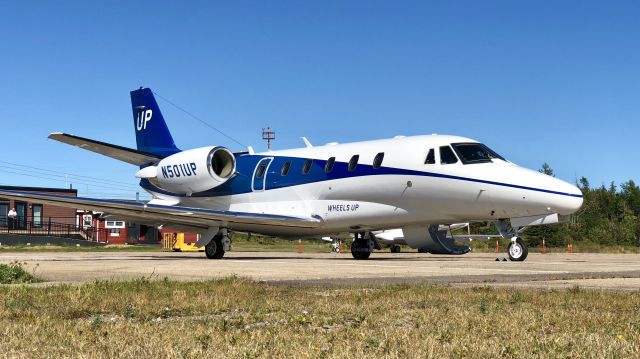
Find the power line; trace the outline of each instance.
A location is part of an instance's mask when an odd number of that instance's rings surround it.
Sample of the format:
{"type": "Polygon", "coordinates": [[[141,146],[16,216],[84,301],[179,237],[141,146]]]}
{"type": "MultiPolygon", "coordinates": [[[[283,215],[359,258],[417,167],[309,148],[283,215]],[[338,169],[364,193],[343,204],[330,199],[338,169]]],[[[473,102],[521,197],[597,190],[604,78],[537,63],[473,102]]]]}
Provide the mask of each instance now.
{"type": "MultiPolygon", "coordinates": [[[[97,192],[86,190],[82,190],[82,188],[75,188],[79,191],[83,191],[89,196],[99,196],[101,197],[112,198],[131,199],[137,195],[141,197],[147,196],[147,192],[142,192],[134,190],[126,190],[108,187],[105,189],[113,189],[116,191],[108,192],[97,192]]],[[[8,173],[35,178],[64,182],[64,180],[49,177],[23,173],[16,172],[4,170],[3,172],[8,173]]],[[[95,187],[99,187],[104,188],[106,187],[97,186],[93,185],[95,187]]],[[[91,184],[82,183],[81,184],[89,185],[91,184]]]]}
{"type": "Polygon", "coordinates": [[[118,181],[99,178],[88,176],[72,174],[72,173],[57,171],[43,168],[20,164],[4,161],[0,161],[2,163],[10,165],[16,167],[23,167],[33,169],[40,171],[55,173],[60,174],[71,177],[83,178],[91,180],[98,182],[102,182],[106,184],[124,185],[128,187],[132,187],[137,188],[137,186],[132,185],[129,183],[118,181]]]}
{"type": "Polygon", "coordinates": [[[163,100],[189,116],[203,124],[211,129],[215,130],[215,131],[229,139],[238,144],[244,148],[248,147],[234,138],[215,127],[214,126],[199,118],[183,108],[175,104],[166,98],[157,93],[158,92],[153,91],[153,94],[157,96],[163,100]]]}
{"type": "MultiPolygon", "coordinates": [[[[56,181],[61,182],[70,182],[71,180],[61,175],[56,175],[43,173],[39,173],[35,171],[31,171],[22,169],[11,168],[3,166],[0,166],[11,170],[4,169],[3,172],[8,173],[24,176],[36,178],[56,181]],[[14,172],[16,171],[22,171],[20,172],[14,172]]],[[[139,188],[132,187],[128,188],[124,187],[108,186],[103,184],[99,184],[88,182],[84,182],[79,180],[75,182],[84,185],[102,188],[107,189],[117,190],[125,192],[134,191],[139,190],[139,188]]]]}

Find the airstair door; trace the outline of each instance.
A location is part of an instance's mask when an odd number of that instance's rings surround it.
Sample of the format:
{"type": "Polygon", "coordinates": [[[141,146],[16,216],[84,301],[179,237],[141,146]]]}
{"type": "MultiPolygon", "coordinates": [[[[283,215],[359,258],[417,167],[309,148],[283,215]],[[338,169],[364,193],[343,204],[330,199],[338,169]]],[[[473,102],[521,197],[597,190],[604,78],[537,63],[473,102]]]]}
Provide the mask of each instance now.
{"type": "Polygon", "coordinates": [[[274,157],[270,157],[268,158],[263,158],[258,162],[254,171],[252,183],[252,191],[264,191],[266,186],[266,180],[268,172],[269,167],[274,157]]]}

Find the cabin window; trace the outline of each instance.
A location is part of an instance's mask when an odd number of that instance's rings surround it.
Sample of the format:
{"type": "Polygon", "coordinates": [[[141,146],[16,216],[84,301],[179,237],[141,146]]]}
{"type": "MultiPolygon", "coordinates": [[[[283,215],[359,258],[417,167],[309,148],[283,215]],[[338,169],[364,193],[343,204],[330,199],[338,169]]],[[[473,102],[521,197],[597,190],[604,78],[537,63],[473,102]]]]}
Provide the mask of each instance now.
{"type": "Polygon", "coordinates": [[[463,164],[481,163],[492,162],[492,159],[500,159],[505,161],[505,159],[484,145],[479,143],[454,143],[452,145],[454,149],[460,158],[463,164]]]}
{"type": "Polygon", "coordinates": [[[430,149],[428,153],[424,163],[427,164],[435,164],[435,153],[434,149],[430,149]]]}
{"type": "Polygon", "coordinates": [[[453,164],[458,162],[458,160],[453,151],[449,146],[443,146],[441,147],[440,148],[440,156],[441,164],[453,164]]]}
{"type": "Polygon", "coordinates": [[[266,167],[266,162],[265,164],[264,162],[260,164],[256,172],[255,178],[261,178],[264,174],[266,167]]]}
{"type": "Polygon", "coordinates": [[[334,166],[335,161],[335,157],[332,157],[328,159],[325,166],[325,173],[330,173],[332,170],[334,166]]]}
{"type": "Polygon", "coordinates": [[[376,169],[381,167],[383,162],[384,156],[384,152],[379,152],[375,157],[373,163],[373,168],[376,169]]]}
{"type": "Polygon", "coordinates": [[[302,173],[305,174],[306,174],[310,171],[313,161],[312,159],[307,159],[304,164],[302,169],[302,173]]]}
{"type": "Polygon", "coordinates": [[[348,169],[350,171],[354,171],[356,168],[358,163],[359,157],[359,155],[353,155],[350,160],[349,162],[348,169]]]}
{"type": "Polygon", "coordinates": [[[290,168],[291,162],[292,161],[288,161],[284,163],[281,170],[281,176],[285,176],[287,175],[290,168]]]}

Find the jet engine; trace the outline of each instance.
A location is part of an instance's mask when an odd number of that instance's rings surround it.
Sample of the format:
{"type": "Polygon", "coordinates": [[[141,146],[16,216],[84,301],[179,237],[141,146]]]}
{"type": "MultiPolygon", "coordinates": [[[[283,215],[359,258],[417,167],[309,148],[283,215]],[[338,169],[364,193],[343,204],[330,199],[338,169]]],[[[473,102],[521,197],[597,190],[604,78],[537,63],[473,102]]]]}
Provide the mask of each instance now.
{"type": "Polygon", "coordinates": [[[236,161],[233,153],[224,147],[216,146],[209,146],[180,152],[162,159],[156,166],[145,167],[136,173],[136,177],[145,178],[160,188],[175,193],[189,195],[216,187],[226,182],[236,172],[236,161]]]}

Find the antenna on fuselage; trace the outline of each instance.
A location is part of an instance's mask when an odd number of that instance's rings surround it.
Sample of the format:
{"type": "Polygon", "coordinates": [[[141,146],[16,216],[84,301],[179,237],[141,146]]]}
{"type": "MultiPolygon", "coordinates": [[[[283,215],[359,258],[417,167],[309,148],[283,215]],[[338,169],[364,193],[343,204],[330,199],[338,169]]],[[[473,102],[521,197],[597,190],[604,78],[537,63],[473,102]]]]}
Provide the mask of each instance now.
{"type": "Polygon", "coordinates": [[[313,147],[313,146],[310,142],[306,137],[301,137],[301,138],[305,144],[306,147],[309,148],[313,147]]]}

